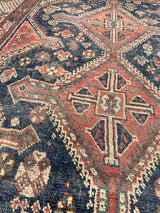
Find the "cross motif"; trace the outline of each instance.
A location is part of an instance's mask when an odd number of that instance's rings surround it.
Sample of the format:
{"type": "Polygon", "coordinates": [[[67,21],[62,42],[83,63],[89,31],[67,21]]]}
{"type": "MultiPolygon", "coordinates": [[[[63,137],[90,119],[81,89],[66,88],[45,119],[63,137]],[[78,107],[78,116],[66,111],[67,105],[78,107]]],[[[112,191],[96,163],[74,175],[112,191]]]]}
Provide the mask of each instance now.
{"type": "Polygon", "coordinates": [[[109,20],[105,19],[105,24],[104,24],[106,29],[107,29],[109,28],[111,32],[112,36],[112,43],[115,44],[116,42],[117,37],[118,35],[117,36],[118,31],[123,31],[124,26],[124,22],[120,21],[119,22],[117,18],[117,14],[114,10],[111,14],[111,21],[107,21],[109,20]]]}
{"type": "MultiPolygon", "coordinates": [[[[153,106],[147,106],[139,104],[138,105],[132,104],[127,104],[126,98],[126,94],[115,90],[117,70],[115,69],[109,69],[110,75],[109,86],[109,90],[105,89],[98,89],[97,93],[97,97],[96,99],[88,97],[84,97],[70,93],[68,95],[68,101],[77,100],[75,101],[80,101],[82,102],[95,104],[95,115],[97,116],[106,117],[105,122],[107,123],[108,129],[108,135],[106,139],[106,144],[108,140],[108,155],[105,155],[104,160],[105,165],[114,166],[118,166],[119,164],[119,159],[115,157],[116,151],[115,152],[114,127],[114,121],[119,120],[126,120],[126,109],[134,110],[142,112],[147,112],[154,115],[154,111],[153,106]]],[[[133,141],[137,140],[137,136],[132,136],[133,141]]],[[[88,132],[90,132],[90,129],[87,129],[88,132]]],[[[98,77],[97,80],[99,79],[98,77]]],[[[106,154],[106,149],[105,152],[106,154]]]]}
{"type": "Polygon", "coordinates": [[[118,39],[118,34],[119,32],[123,32],[125,29],[130,32],[132,33],[133,32],[136,30],[138,30],[138,27],[135,26],[130,23],[126,23],[118,17],[118,13],[117,13],[114,11],[112,11],[111,14],[111,19],[103,18],[103,20],[99,19],[88,20],[88,24],[89,22],[93,27],[97,28],[101,28],[103,26],[105,30],[109,30],[112,43],[115,45],[118,39]]]}

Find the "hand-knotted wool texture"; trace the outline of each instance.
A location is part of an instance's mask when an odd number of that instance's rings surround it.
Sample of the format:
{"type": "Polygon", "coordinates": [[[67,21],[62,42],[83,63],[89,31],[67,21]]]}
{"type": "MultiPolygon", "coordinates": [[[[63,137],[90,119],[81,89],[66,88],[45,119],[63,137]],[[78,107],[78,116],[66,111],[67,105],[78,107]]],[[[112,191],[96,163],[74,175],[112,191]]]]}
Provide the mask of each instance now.
{"type": "Polygon", "coordinates": [[[159,0],[35,0],[0,0],[0,213],[140,213],[160,213],[160,208],[160,103],[160,4],[159,0]]]}

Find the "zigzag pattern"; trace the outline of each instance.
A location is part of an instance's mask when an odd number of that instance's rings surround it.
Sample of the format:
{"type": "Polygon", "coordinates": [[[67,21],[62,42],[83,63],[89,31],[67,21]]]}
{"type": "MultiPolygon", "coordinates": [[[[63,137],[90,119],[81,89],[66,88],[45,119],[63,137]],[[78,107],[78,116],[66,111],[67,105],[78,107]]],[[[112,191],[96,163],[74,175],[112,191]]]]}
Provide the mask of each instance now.
{"type": "MultiPolygon", "coordinates": [[[[62,139],[66,147],[66,148],[69,152],[69,154],[72,158],[72,160],[76,167],[77,171],[80,171],[80,175],[83,180],[84,178],[84,183],[87,188],[89,187],[89,194],[91,198],[94,194],[93,191],[96,190],[95,196],[95,200],[94,211],[96,213],[97,212],[98,213],[97,208],[98,204],[97,202],[97,198],[99,191],[98,186],[103,185],[98,174],[94,168],[90,166],[90,168],[87,168],[86,162],[84,163],[81,155],[83,155],[83,159],[88,159],[88,157],[84,149],[79,146],[78,146],[76,137],[73,133],[69,133],[67,132],[62,124],[62,122],[65,124],[67,122],[64,117],[63,119],[63,115],[60,111],[59,116],[56,114],[56,110],[58,113],[57,105],[55,110],[52,105],[45,105],[45,107],[46,111],[49,116],[51,121],[52,121],[53,125],[56,129],[57,134],[53,133],[52,136],[53,139],[58,136],[62,139]],[[94,180],[95,176],[97,180],[98,178],[98,182],[94,180]],[[96,183],[100,182],[99,183],[99,184],[96,183]],[[60,120],[59,118],[60,115],[60,120]],[[77,148],[76,146],[77,143],[77,148]]],[[[87,209],[89,209],[91,205],[92,207],[93,205],[91,199],[87,205],[87,209]]],[[[99,203],[101,201],[100,199],[99,203]]]]}
{"type": "Polygon", "coordinates": [[[139,171],[136,175],[136,169],[137,171],[139,170],[135,168],[132,173],[129,174],[127,179],[131,188],[129,189],[128,190],[128,197],[130,201],[130,195],[132,195],[134,199],[133,199],[135,204],[138,200],[138,198],[142,193],[143,191],[146,187],[146,183],[150,181],[150,179],[153,175],[154,171],[156,171],[157,167],[160,163],[160,132],[159,132],[155,140],[154,145],[149,146],[143,158],[139,161],[138,166],[141,168],[140,173],[139,171]]]}

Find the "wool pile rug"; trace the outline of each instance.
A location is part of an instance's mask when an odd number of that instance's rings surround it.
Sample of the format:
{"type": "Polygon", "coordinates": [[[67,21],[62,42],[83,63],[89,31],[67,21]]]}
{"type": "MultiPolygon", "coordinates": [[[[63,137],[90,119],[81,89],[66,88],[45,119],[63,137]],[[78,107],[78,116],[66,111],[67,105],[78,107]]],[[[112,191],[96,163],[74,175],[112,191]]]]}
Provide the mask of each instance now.
{"type": "Polygon", "coordinates": [[[0,0],[0,213],[135,213],[160,213],[160,106],[160,4],[160,0],[39,0],[0,0]]]}

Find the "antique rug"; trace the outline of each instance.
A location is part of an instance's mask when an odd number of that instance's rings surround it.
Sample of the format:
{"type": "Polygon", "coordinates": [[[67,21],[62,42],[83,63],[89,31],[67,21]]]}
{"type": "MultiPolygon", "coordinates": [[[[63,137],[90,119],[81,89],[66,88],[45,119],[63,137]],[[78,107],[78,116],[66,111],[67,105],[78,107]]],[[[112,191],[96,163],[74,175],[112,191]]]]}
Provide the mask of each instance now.
{"type": "Polygon", "coordinates": [[[160,92],[159,88],[160,82],[160,0],[4,0],[0,0],[0,213],[140,213],[160,213],[160,92]]]}

